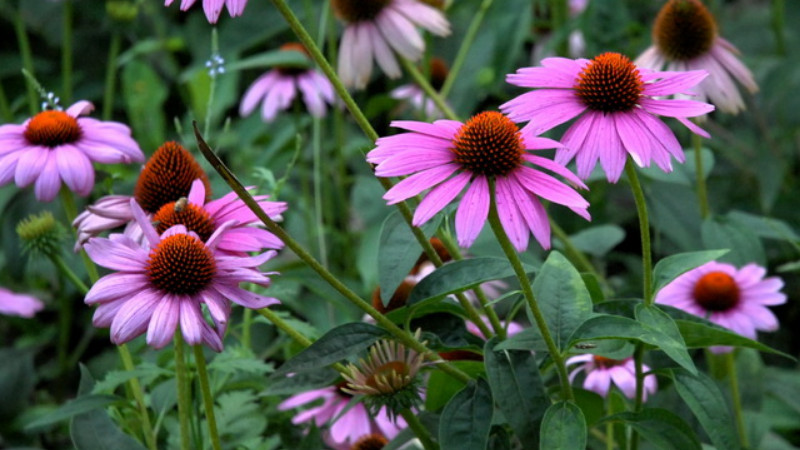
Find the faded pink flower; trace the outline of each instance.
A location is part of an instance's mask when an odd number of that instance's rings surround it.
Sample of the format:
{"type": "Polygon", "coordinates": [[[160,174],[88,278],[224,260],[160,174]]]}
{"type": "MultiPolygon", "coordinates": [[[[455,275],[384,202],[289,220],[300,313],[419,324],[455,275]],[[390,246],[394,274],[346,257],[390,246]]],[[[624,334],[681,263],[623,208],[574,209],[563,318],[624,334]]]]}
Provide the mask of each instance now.
{"type": "Polygon", "coordinates": [[[694,91],[698,100],[703,101],[707,99],[725,113],[735,114],[746,108],[735,82],[743,85],[751,94],[759,90],[751,72],[738,58],[739,52],[734,45],[719,35],[716,22],[710,11],[699,0],[670,0],[661,9],[656,19],[653,31],[653,45],[644,51],[635,61],[638,66],[658,70],[665,68],[674,71],[705,70],[710,74],[707,78],[698,84],[694,91]]]}
{"type": "Polygon", "coordinates": [[[566,206],[589,221],[588,204],[576,191],[550,175],[526,165],[528,163],[553,172],[581,187],[586,187],[577,177],[562,166],[546,158],[529,154],[526,150],[558,147],[558,143],[549,139],[537,137],[528,130],[521,130],[507,117],[497,112],[484,112],[474,116],[465,123],[441,119],[432,124],[412,121],[394,121],[392,125],[412,132],[378,139],[376,148],[368,153],[367,160],[376,165],[375,174],[380,177],[408,176],[386,192],[383,198],[392,204],[408,199],[430,189],[418,206],[413,217],[413,225],[418,226],[426,222],[453,200],[466,188],[455,217],[456,233],[460,247],[469,247],[477,237],[487,220],[490,200],[489,179],[494,178],[496,185],[497,211],[504,229],[518,251],[526,250],[531,232],[544,249],[550,248],[550,227],[547,214],[538,197],[566,206]]]}
{"type": "Polygon", "coordinates": [[[388,0],[374,1],[352,0],[330,0],[336,15],[346,23],[339,50],[338,71],[344,85],[358,89],[366,87],[371,75],[373,58],[385,73],[391,78],[399,78],[401,73],[394,51],[411,62],[417,62],[422,56],[425,46],[424,41],[414,26],[419,26],[439,36],[450,35],[450,24],[439,10],[416,0],[388,0]]]}
{"type": "MultiPolygon", "coordinates": [[[[217,22],[224,6],[226,7],[231,17],[241,16],[248,0],[203,0],[203,9],[209,23],[214,24],[217,22]]],[[[180,7],[180,11],[187,11],[197,0],[181,0],[180,7]]],[[[165,6],[170,6],[175,0],[165,0],[165,6]]]]}
{"type": "MultiPolygon", "coordinates": [[[[570,357],[565,364],[570,365],[578,363],[584,363],[579,367],[572,371],[569,376],[572,382],[580,372],[585,372],[586,376],[582,388],[595,392],[604,397],[608,395],[612,382],[621,390],[626,397],[633,399],[636,393],[636,381],[634,359],[629,357],[623,360],[616,360],[590,354],[584,354],[570,357]]],[[[643,394],[645,400],[648,394],[653,394],[657,389],[657,380],[654,374],[645,375],[643,394]]],[[[647,372],[651,369],[643,364],[643,372],[647,372]]]]}
{"type": "Polygon", "coordinates": [[[93,262],[116,272],[102,278],[95,283],[85,297],[85,304],[97,304],[92,323],[97,327],[110,327],[112,343],[122,344],[146,332],[148,345],[158,349],[167,345],[172,339],[179,323],[184,340],[190,345],[205,344],[217,352],[223,350],[222,338],[226,330],[232,302],[255,310],[279,303],[277,299],[262,296],[238,287],[243,281],[266,286],[270,284],[269,273],[261,273],[257,268],[276,254],[273,250],[251,257],[227,255],[217,248],[226,230],[235,225],[234,220],[222,224],[204,243],[195,232],[188,231],[183,225],[175,225],[159,235],[135,200],[131,200],[131,207],[151,250],[146,249],[126,235],[113,234],[108,238],[91,238],[84,248],[93,262]],[[203,315],[204,304],[213,322],[213,326],[208,323],[203,315]]]}
{"type": "MultiPolygon", "coordinates": [[[[751,339],[756,339],[756,331],[774,331],[778,329],[778,320],[768,307],[783,304],[787,299],[786,295],[780,292],[784,284],[780,278],[776,277],[765,278],[766,269],[755,264],[749,264],[739,269],[730,264],[712,261],[682,274],[657,293],[655,302],[672,306],[701,317],[751,339]]],[[[722,346],[711,347],[711,352],[724,353],[731,351],[732,347],[722,346]]]]}
{"type": "Polygon", "coordinates": [[[0,314],[29,318],[33,317],[36,313],[44,308],[44,304],[38,299],[32,296],[23,294],[18,294],[4,288],[0,288],[0,314]]]}
{"type": "Polygon", "coordinates": [[[130,129],[121,123],[100,121],[96,119],[81,116],[93,111],[93,105],[87,101],[80,101],[70,106],[66,111],[46,110],[18,125],[10,124],[0,126],[0,185],[5,185],[13,179],[17,186],[22,188],[34,184],[34,192],[37,199],[46,202],[52,201],[59,192],[62,182],[72,191],[81,196],[89,196],[94,186],[95,174],[92,162],[107,164],[144,162],[144,156],[138,145],[131,137],[130,129]]]}
{"type": "Polygon", "coordinates": [[[703,71],[681,72],[657,72],[637,67],[626,57],[617,53],[604,53],[591,60],[582,59],[548,58],[542,61],[542,67],[523,68],[507,76],[507,81],[514,85],[538,89],[521,95],[502,105],[501,109],[515,122],[530,121],[524,128],[538,134],[578,117],[561,139],[563,146],[556,151],[556,162],[565,165],[576,158],[579,178],[587,179],[599,160],[609,182],[615,183],[620,177],[629,154],[640,167],[647,167],[653,161],[664,171],[672,171],[671,156],[683,163],[685,158],[682,148],[672,131],[656,115],[674,117],[693,132],[709,138],[706,132],[686,118],[706,114],[714,109],[712,105],[690,100],[666,100],[656,98],[686,92],[708,75],[703,71]]]}

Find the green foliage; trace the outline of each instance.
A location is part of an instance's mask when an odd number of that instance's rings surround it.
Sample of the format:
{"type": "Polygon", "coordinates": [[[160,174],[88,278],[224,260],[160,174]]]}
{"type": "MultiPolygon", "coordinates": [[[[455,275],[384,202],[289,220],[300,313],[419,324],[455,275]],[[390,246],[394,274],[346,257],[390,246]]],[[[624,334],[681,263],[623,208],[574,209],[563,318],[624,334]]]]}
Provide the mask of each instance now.
{"type": "Polygon", "coordinates": [[[441,414],[439,433],[439,443],[444,448],[457,448],[465,450],[482,450],[486,448],[493,415],[493,400],[492,393],[485,379],[480,378],[476,381],[472,381],[455,395],[447,404],[441,414]]]}
{"type": "Polygon", "coordinates": [[[560,401],[548,407],[546,411],[541,425],[540,442],[539,448],[543,450],[555,448],[569,450],[577,450],[586,448],[587,436],[587,432],[586,421],[580,408],[572,402],[564,401],[560,401]]]}

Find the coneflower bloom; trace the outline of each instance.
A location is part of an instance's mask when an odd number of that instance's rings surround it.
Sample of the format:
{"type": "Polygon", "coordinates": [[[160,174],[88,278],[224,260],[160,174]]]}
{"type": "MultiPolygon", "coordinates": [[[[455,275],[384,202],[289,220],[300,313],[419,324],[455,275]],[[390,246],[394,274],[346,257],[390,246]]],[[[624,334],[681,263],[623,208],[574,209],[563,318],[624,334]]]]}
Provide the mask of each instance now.
{"type": "MultiPolygon", "coordinates": [[[[570,373],[569,377],[572,382],[580,372],[585,372],[586,376],[582,388],[595,392],[604,397],[608,395],[612,383],[618,387],[626,397],[633,399],[636,394],[636,385],[635,364],[633,358],[628,358],[621,360],[612,359],[590,354],[584,354],[571,357],[566,361],[567,366],[578,363],[584,363],[570,373]]],[[[648,394],[653,394],[657,389],[657,382],[655,374],[649,374],[644,377],[643,395],[645,400],[648,394]]],[[[643,372],[651,371],[648,366],[642,365],[643,372]]]]}
{"type": "Polygon", "coordinates": [[[44,305],[40,300],[32,296],[24,294],[18,294],[4,288],[0,288],[0,314],[29,318],[33,317],[35,313],[43,309],[44,305]]]}
{"type": "MultiPolygon", "coordinates": [[[[200,179],[203,183],[206,194],[210,196],[210,187],[207,175],[188,151],[177,142],[169,141],[158,148],[144,166],[136,182],[133,196],[148,215],[155,214],[164,205],[178,200],[183,197],[187,197],[194,181],[200,179]]],[[[76,252],[90,238],[102,232],[128,224],[128,232],[138,240],[142,238],[139,228],[135,221],[130,205],[131,196],[121,195],[110,195],[100,199],[76,217],[72,225],[77,228],[78,238],[75,248],[76,252]]]]}
{"type": "Polygon", "coordinates": [[[384,436],[379,433],[373,433],[362,437],[355,442],[352,447],[350,447],[346,450],[378,450],[384,448],[388,444],[388,440],[384,436]]]}
{"type": "Polygon", "coordinates": [[[386,192],[383,198],[392,204],[408,199],[430,189],[415,211],[413,225],[420,226],[434,216],[466,189],[455,216],[456,233],[460,247],[469,247],[477,237],[487,220],[490,203],[489,180],[494,178],[496,186],[497,210],[503,227],[517,250],[523,251],[527,248],[530,232],[545,249],[550,248],[550,229],[547,214],[538,197],[563,205],[589,220],[588,203],[573,189],[550,175],[526,165],[527,163],[550,171],[581,187],[586,187],[576,176],[562,166],[546,158],[530,154],[526,150],[559,147],[559,142],[535,136],[529,128],[521,130],[507,117],[498,112],[478,113],[465,123],[442,119],[431,124],[413,121],[394,121],[392,125],[412,132],[377,139],[377,147],[368,153],[367,160],[376,165],[375,174],[380,177],[408,176],[386,192]]]}
{"type": "Polygon", "coordinates": [[[693,90],[699,101],[708,100],[724,112],[734,114],[746,108],[735,82],[744,86],[749,92],[753,93],[759,90],[751,72],[739,59],[739,51],[733,44],[719,36],[716,22],[710,11],[698,0],[670,0],[661,9],[656,19],[653,31],[653,44],[634,61],[638,66],[658,70],[665,68],[672,71],[706,70],[710,75],[693,90]]]}
{"type": "Polygon", "coordinates": [[[105,122],[81,116],[93,111],[93,105],[87,101],[78,101],[65,111],[47,110],[37,114],[20,125],[10,124],[0,126],[0,185],[4,185],[13,180],[21,188],[33,184],[36,198],[41,201],[48,202],[53,200],[59,192],[62,182],[72,191],[81,196],[89,196],[94,186],[95,174],[92,162],[107,164],[139,162],[144,161],[144,156],[137,143],[132,139],[130,129],[121,123],[105,122]]]}
{"type": "Polygon", "coordinates": [[[713,105],[691,100],[668,100],[656,98],[686,92],[708,75],[706,71],[674,72],[658,72],[636,67],[627,57],[617,53],[604,53],[591,60],[582,59],[550,58],[542,60],[542,67],[523,68],[507,76],[507,81],[514,85],[538,89],[521,95],[502,105],[501,109],[515,122],[531,121],[526,127],[536,135],[577,117],[561,139],[562,147],[556,151],[556,162],[565,165],[575,157],[579,178],[587,179],[599,160],[609,182],[615,183],[620,177],[628,155],[640,166],[647,167],[653,160],[663,171],[672,171],[671,156],[680,162],[686,160],[682,148],[672,131],[656,115],[674,117],[693,132],[708,138],[707,133],[686,118],[704,115],[714,109],[713,105]]]}
{"type": "Polygon", "coordinates": [[[248,308],[259,309],[278,303],[277,299],[262,296],[239,287],[240,283],[247,282],[265,286],[270,284],[269,274],[260,272],[257,268],[276,254],[272,250],[254,257],[244,257],[220,253],[217,247],[224,233],[234,222],[223,223],[205,242],[181,225],[176,225],[159,235],[135,200],[131,200],[131,208],[149,245],[149,251],[124,234],[112,234],[109,239],[94,237],[85,245],[86,252],[97,265],[116,271],[97,281],[86,295],[85,304],[97,304],[92,323],[97,327],[110,327],[111,341],[117,344],[125,343],[146,332],[146,343],[157,349],[164,347],[171,341],[179,324],[183,339],[190,345],[205,344],[217,352],[223,350],[222,337],[226,329],[232,302],[248,308]],[[206,321],[203,314],[204,304],[213,322],[213,326],[206,321]]]}
{"type": "Polygon", "coordinates": [[[292,423],[297,424],[312,421],[319,427],[330,426],[323,436],[327,444],[334,448],[351,448],[354,443],[362,437],[369,434],[379,433],[389,439],[393,438],[403,429],[407,426],[402,417],[397,417],[396,421],[391,419],[387,413],[386,408],[382,408],[377,415],[370,414],[362,402],[351,405],[352,395],[342,390],[343,384],[304,392],[290,397],[278,406],[278,410],[288,410],[322,400],[322,404],[318,405],[299,413],[292,418],[292,423]]]}
{"type": "Polygon", "coordinates": [[[450,24],[438,9],[415,0],[331,0],[334,13],[346,23],[339,49],[338,73],[345,85],[359,89],[364,88],[370,79],[373,58],[390,79],[400,77],[401,71],[393,52],[412,62],[419,60],[424,51],[424,41],[414,26],[421,27],[439,36],[450,35],[450,24]]]}
{"type": "MultiPolygon", "coordinates": [[[[243,12],[248,0],[203,0],[203,9],[209,23],[214,24],[217,22],[224,6],[226,7],[231,17],[236,17],[242,15],[243,12]]],[[[197,0],[181,0],[180,7],[180,11],[187,11],[197,0]]],[[[175,0],[165,0],[165,6],[170,6],[175,0]]]]}
{"type": "MultiPolygon", "coordinates": [[[[438,109],[434,103],[425,93],[421,87],[413,83],[401,85],[390,92],[390,96],[395,99],[407,101],[413,110],[424,114],[426,118],[433,119],[438,119],[443,118],[443,113],[438,109]]],[[[430,62],[429,77],[431,86],[437,91],[441,90],[449,71],[445,62],[439,58],[431,58],[430,62]]]]}
{"type": "MultiPolygon", "coordinates": [[[[766,269],[755,264],[749,264],[739,269],[730,264],[712,261],[682,274],[658,292],[655,299],[657,303],[673,306],[695,315],[699,316],[748,338],[755,339],[757,330],[766,331],[775,331],[778,327],[778,320],[768,307],[783,304],[787,301],[786,295],[780,292],[784,284],[780,278],[776,277],[765,278],[766,269]]],[[[717,354],[730,351],[731,347],[715,346],[710,349],[717,354]]]]}
{"type": "MultiPolygon", "coordinates": [[[[253,112],[262,100],[261,115],[263,121],[268,123],[274,120],[279,111],[288,109],[299,91],[308,110],[314,117],[324,117],[326,113],[326,104],[333,104],[335,100],[334,90],[329,80],[317,70],[312,68],[282,67],[276,67],[258,78],[250,86],[243,97],[240,106],[240,115],[246,116],[253,112]]],[[[306,48],[300,43],[290,43],[282,45],[281,50],[286,51],[296,51],[306,55],[306,48]]]]}

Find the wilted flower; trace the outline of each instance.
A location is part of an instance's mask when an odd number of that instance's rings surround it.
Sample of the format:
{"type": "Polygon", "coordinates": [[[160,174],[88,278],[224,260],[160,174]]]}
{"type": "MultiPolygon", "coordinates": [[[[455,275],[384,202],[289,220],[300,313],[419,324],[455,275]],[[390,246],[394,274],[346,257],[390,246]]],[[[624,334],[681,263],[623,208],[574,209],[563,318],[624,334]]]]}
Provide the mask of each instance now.
{"type": "Polygon", "coordinates": [[[43,309],[44,305],[40,300],[32,296],[23,294],[18,294],[4,288],[0,288],[0,314],[29,318],[33,317],[35,313],[43,309]]]}
{"type": "MultiPolygon", "coordinates": [[[[672,306],[701,317],[751,339],[756,339],[756,330],[767,331],[775,331],[778,327],[778,320],[768,307],[783,304],[787,299],[786,295],[780,292],[784,284],[780,278],[776,277],[765,278],[766,269],[755,264],[749,264],[739,269],[730,264],[712,261],[682,274],[657,293],[655,302],[672,306]]],[[[710,349],[717,354],[731,351],[731,347],[715,346],[710,349]]]]}
{"type": "MultiPolygon", "coordinates": [[[[571,372],[569,376],[572,382],[581,371],[586,372],[583,388],[597,393],[602,396],[607,396],[612,382],[621,390],[626,397],[633,399],[636,393],[636,376],[634,360],[630,357],[622,360],[616,360],[592,354],[584,354],[568,358],[566,365],[585,363],[571,372]]],[[[657,381],[654,374],[647,374],[644,379],[643,395],[645,400],[648,394],[653,394],[657,389],[657,381]]],[[[641,369],[646,373],[651,369],[644,364],[641,369]]]]}

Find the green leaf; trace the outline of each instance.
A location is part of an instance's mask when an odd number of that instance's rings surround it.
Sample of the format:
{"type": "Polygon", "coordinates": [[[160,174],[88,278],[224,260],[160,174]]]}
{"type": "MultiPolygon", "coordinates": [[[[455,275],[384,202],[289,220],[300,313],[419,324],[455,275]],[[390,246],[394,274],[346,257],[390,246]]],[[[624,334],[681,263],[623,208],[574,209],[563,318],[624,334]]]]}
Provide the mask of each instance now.
{"type": "Polygon", "coordinates": [[[138,378],[143,385],[147,385],[151,381],[160,376],[168,376],[174,373],[149,362],[140,362],[134,370],[126,371],[111,371],[107,373],[102,381],[95,383],[93,393],[112,392],[119,386],[134,378],[138,378]]]}
{"type": "Polygon", "coordinates": [[[668,410],[656,408],[648,408],[638,412],[623,412],[605,418],[600,421],[620,421],[628,424],[646,439],[660,449],[690,450],[703,448],[693,429],[681,418],[668,410]]]}
{"type": "Polygon", "coordinates": [[[545,450],[553,449],[568,450],[573,449],[578,450],[582,450],[586,448],[587,436],[587,429],[585,420],[582,411],[576,404],[566,401],[561,401],[550,406],[547,410],[542,421],[540,433],[540,449],[545,450]]]}
{"type": "Polygon", "coordinates": [[[593,302],[580,274],[563,255],[556,251],[552,251],[542,266],[534,281],[532,288],[552,335],[558,348],[562,350],[566,349],[569,338],[576,328],[588,318],[592,313],[593,302]]]}
{"type": "Polygon", "coordinates": [[[524,448],[537,448],[539,437],[537,432],[539,423],[549,402],[544,390],[535,358],[530,351],[506,350],[497,351],[493,349],[498,342],[497,336],[486,342],[484,353],[486,370],[494,399],[508,422],[520,440],[524,448]]]}
{"type": "Polygon", "coordinates": [[[770,347],[757,341],[750,339],[712,323],[703,323],[699,321],[691,320],[674,320],[688,348],[705,348],[711,346],[727,346],[752,348],[763,352],[775,354],[794,360],[795,358],[790,355],[770,347]]]}
{"type": "Polygon", "coordinates": [[[660,342],[659,346],[668,356],[693,373],[695,373],[696,369],[691,357],[688,352],[684,341],[675,322],[670,316],[654,306],[647,306],[640,304],[635,307],[635,315],[638,321],[646,327],[663,334],[667,338],[660,342]]]}
{"type": "MultiPolygon", "coordinates": [[[[450,400],[462,389],[467,385],[453,378],[449,375],[441,371],[436,370],[431,373],[428,379],[425,402],[425,409],[428,411],[437,411],[447,405],[450,400]]],[[[460,360],[458,361],[449,361],[452,365],[466,373],[472,378],[477,378],[485,375],[485,367],[483,361],[460,360]]]]}
{"type": "Polygon", "coordinates": [[[365,349],[381,338],[387,333],[381,328],[365,323],[357,323],[344,324],[329,331],[318,340],[313,343],[307,348],[282,365],[276,373],[302,372],[308,370],[318,370],[322,367],[339,361],[349,356],[357,353],[365,349]]]}
{"type": "Polygon", "coordinates": [[[2,348],[0,352],[0,361],[4,361],[0,367],[0,413],[0,417],[14,417],[21,413],[30,398],[36,384],[37,375],[34,365],[34,354],[33,349],[2,348]]]}
{"type": "Polygon", "coordinates": [[[35,431],[43,427],[69,419],[74,416],[80,414],[99,409],[114,403],[124,401],[124,400],[116,396],[108,395],[91,394],[89,395],[81,396],[66,402],[56,409],[48,414],[33,421],[26,425],[25,431],[35,431]]]}
{"type": "Polygon", "coordinates": [[[445,297],[451,294],[475,287],[487,281],[499,279],[515,275],[513,269],[506,259],[483,257],[454,261],[440,267],[420,281],[413,289],[409,297],[408,304],[415,305],[427,301],[434,301],[445,297]]]}
{"type": "Polygon", "coordinates": [[[277,376],[271,376],[266,383],[267,387],[260,395],[288,395],[320,388],[331,385],[339,375],[334,370],[327,368],[322,368],[319,370],[299,373],[289,377],[282,373],[277,376]]]}
{"type": "Polygon", "coordinates": [[[675,254],[661,260],[655,265],[654,272],[654,293],[656,293],[667,284],[682,274],[690,270],[708,262],[716,259],[727,253],[728,249],[710,250],[675,254]]]}
{"type": "Polygon", "coordinates": [[[731,211],[726,215],[730,220],[745,227],[753,232],[759,237],[768,239],[772,239],[788,241],[796,241],[800,240],[800,236],[795,232],[793,228],[783,221],[768,217],[756,215],[740,211],[731,211]]]}
{"type": "Polygon", "coordinates": [[[238,61],[225,65],[226,70],[231,72],[248,69],[259,68],[268,68],[277,66],[286,67],[298,68],[302,69],[311,67],[309,58],[297,51],[272,50],[238,61]]]}
{"type": "Polygon", "coordinates": [[[723,218],[716,217],[705,220],[702,225],[702,239],[706,248],[729,248],[730,252],[717,259],[723,262],[727,262],[739,266],[754,262],[762,266],[766,265],[766,258],[763,246],[758,236],[750,228],[723,218]]]}
{"type": "Polygon", "coordinates": [[[701,372],[693,375],[683,370],[675,369],[671,373],[677,391],[680,396],[689,407],[713,443],[718,449],[735,450],[741,448],[737,435],[733,418],[723,394],[713,380],[701,372]]]}
{"type": "MultiPolygon", "coordinates": [[[[381,291],[381,299],[384,306],[388,305],[389,300],[411,270],[423,252],[417,240],[405,221],[399,211],[394,211],[384,220],[381,232],[378,251],[378,270],[379,284],[381,291]]],[[[430,238],[438,227],[442,216],[437,214],[433,219],[425,224],[422,229],[426,237],[430,238]]]]}
{"type": "Polygon", "coordinates": [[[583,252],[599,257],[603,256],[613,249],[617,245],[625,239],[625,231],[621,227],[614,225],[601,225],[591,227],[574,234],[569,237],[574,246],[583,252]]]}
{"type": "Polygon", "coordinates": [[[485,450],[487,445],[493,416],[493,403],[492,394],[486,381],[481,378],[476,381],[471,381],[448,402],[441,415],[439,433],[439,441],[442,448],[447,449],[472,450],[485,450]]]}
{"type": "Polygon", "coordinates": [[[539,352],[547,352],[548,348],[538,329],[535,327],[529,327],[514,335],[496,345],[494,349],[495,351],[506,350],[523,350],[539,352]]]}
{"type": "MultiPolygon", "coordinates": [[[[654,180],[679,184],[690,187],[695,185],[696,179],[695,150],[691,149],[685,149],[686,160],[684,164],[675,165],[674,170],[670,172],[665,172],[655,165],[648,167],[639,169],[643,175],[654,180]]],[[[714,156],[712,151],[707,148],[702,148],[701,154],[704,176],[706,179],[714,166],[714,156]]]]}
{"type": "Polygon", "coordinates": [[[131,127],[133,131],[133,136],[142,148],[154,149],[159,147],[165,140],[165,123],[164,104],[168,95],[166,84],[149,65],[134,59],[122,69],[122,91],[131,127]]]}

